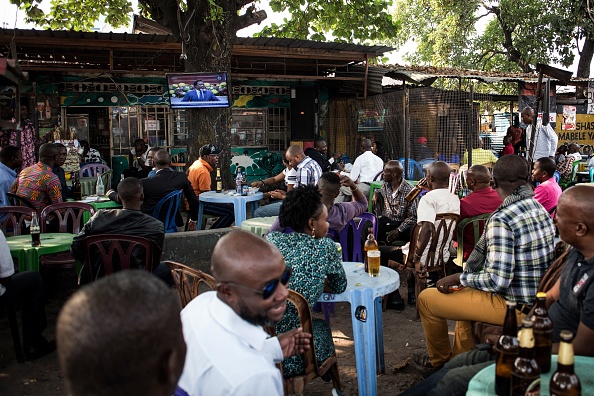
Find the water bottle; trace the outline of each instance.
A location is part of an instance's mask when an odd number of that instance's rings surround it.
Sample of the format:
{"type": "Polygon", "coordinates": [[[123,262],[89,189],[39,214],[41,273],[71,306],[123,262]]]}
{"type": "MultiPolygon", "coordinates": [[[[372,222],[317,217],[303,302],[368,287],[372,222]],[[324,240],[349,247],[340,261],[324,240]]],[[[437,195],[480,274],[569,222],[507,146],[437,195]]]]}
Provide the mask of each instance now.
{"type": "Polygon", "coordinates": [[[96,192],[97,196],[101,196],[105,195],[105,191],[103,181],[101,175],[98,175],[97,179],[96,188],[96,192]]]}
{"type": "Polygon", "coordinates": [[[36,212],[32,212],[31,216],[32,218],[30,226],[30,233],[32,241],[32,247],[36,247],[41,245],[40,238],[40,227],[38,219],[37,214],[36,212]]]}
{"type": "Polygon", "coordinates": [[[237,169],[236,182],[236,193],[241,194],[242,182],[242,178],[243,180],[242,174],[240,168],[237,169]]]}

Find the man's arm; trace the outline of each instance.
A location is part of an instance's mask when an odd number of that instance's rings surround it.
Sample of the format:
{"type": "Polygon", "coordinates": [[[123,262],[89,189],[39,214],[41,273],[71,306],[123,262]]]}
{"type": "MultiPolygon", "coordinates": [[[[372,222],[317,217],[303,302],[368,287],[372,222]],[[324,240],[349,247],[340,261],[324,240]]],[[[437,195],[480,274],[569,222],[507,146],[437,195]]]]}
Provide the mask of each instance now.
{"type": "Polygon", "coordinates": [[[397,229],[401,235],[404,232],[410,228],[414,227],[417,222],[417,215],[419,200],[418,196],[408,205],[410,205],[407,211],[407,215],[406,217],[397,229]]]}
{"type": "Polygon", "coordinates": [[[84,256],[83,247],[84,239],[89,235],[91,235],[91,228],[96,217],[97,213],[92,216],[90,220],[85,224],[79,234],[74,237],[70,249],[72,256],[77,260],[84,263],[84,256]]]}
{"type": "Polygon", "coordinates": [[[341,186],[347,186],[351,189],[353,201],[358,203],[363,204],[364,208],[363,212],[357,213],[358,214],[363,213],[367,207],[368,203],[367,199],[363,193],[358,188],[354,181],[350,178],[346,176],[340,176],[341,186]]]}
{"type": "Polygon", "coordinates": [[[558,143],[558,138],[557,134],[554,130],[549,123],[546,127],[547,134],[549,137],[550,146],[549,147],[549,157],[554,158],[558,143]]]}
{"type": "Polygon", "coordinates": [[[362,159],[361,161],[361,156],[360,156],[355,159],[355,160],[351,169],[349,176],[354,182],[357,182],[360,174],[361,169],[361,165],[362,159]]]}
{"type": "Polygon", "coordinates": [[[429,241],[434,227],[433,223],[426,221],[422,221],[419,223],[421,227],[414,252],[413,263],[414,263],[414,267],[417,273],[423,272],[421,269],[422,262],[420,261],[429,241]]]}
{"type": "Polygon", "coordinates": [[[191,220],[195,221],[197,220],[197,216],[199,204],[199,200],[195,193],[189,180],[186,179],[185,186],[184,184],[183,191],[186,199],[189,205],[190,212],[190,216],[191,220]]]}
{"type": "Polygon", "coordinates": [[[61,184],[57,176],[53,175],[55,176],[49,179],[46,186],[51,203],[59,203],[63,202],[63,199],[61,191],[61,184]]]}

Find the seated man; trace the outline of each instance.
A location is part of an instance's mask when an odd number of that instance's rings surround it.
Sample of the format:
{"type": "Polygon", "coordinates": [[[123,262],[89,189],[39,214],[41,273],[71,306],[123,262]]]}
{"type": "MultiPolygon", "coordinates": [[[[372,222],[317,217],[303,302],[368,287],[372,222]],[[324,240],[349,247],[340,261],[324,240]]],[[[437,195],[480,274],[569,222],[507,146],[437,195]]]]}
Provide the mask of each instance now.
{"type": "Polygon", "coordinates": [[[58,154],[58,147],[53,143],[46,143],[41,146],[39,150],[39,162],[22,170],[10,188],[11,192],[26,198],[31,202],[39,213],[47,206],[51,204],[63,202],[60,182],[58,178],[52,171],[53,166],[55,165],[58,154]]]}
{"type": "Polygon", "coordinates": [[[532,172],[533,181],[541,183],[534,189],[534,198],[544,207],[546,211],[552,214],[562,193],[562,189],[558,184],[553,176],[555,171],[555,162],[552,158],[546,157],[542,157],[535,162],[532,172]]]}
{"type": "MultiPolygon", "coordinates": [[[[471,151],[472,159],[473,164],[481,165],[491,163],[495,163],[497,160],[497,158],[491,150],[487,150],[483,149],[484,143],[483,139],[478,138],[474,141],[473,150],[471,151]]],[[[463,157],[462,164],[468,164],[468,151],[466,151],[463,157]]]]}
{"type": "MultiPolygon", "coordinates": [[[[366,211],[368,202],[362,192],[358,189],[356,184],[347,176],[339,176],[333,172],[327,172],[322,174],[317,184],[320,193],[322,197],[322,201],[328,210],[328,216],[327,220],[330,229],[340,232],[351,219],[366,211]],[[354,200],[350,202],[343,202],[335,203],[334,200],[339,195],[341,186],[348,186],[352,191],[354,200]]],[[[278,218],[277,218],[269,230],[269,232],[276,231],[283,231],[278,218]]]]}
{"type": "Polygon", "coordinates": [[[147,177],[151,170],[151,166],[147,165],[147,159],[150,148],[143,139],[137,139],[134,143],[134,148],[130,152],[129,156],[129,160],[130,168],[123,171],[124,177],[130,177],[143,178],[147,177]]]}
{"type": "Polygon", "coordinates": [[[23,271],[15,274],[14,263],[4,234],[0,230],[0,303],[18,305],[22,300],[22,326],[24,351],[26,360],[31,361],[50,353],[56,348],[55,341],[48,342],[41,334],[47,325],[44,303],[44,287],[43,280],[39,272],[33,271],[23,271]]]}
{"type": "Polygon", "coordinates": [[[186,352],[179,312],[179,302],[165,286],[144,271],[122,271],[97,281],[79,290],[66,302],[59,315],[56,328],[58,343],[58,355],[61,373],[64,377],[68,394],[72,396],[95,395],[155,395],[168,396],[172,394],[182,370],[186,352]]]}
{"type": "MultiPolygon", "coordinates": [[[[211,172],[217,167],[219,156],[222,150],[211,144],[208,144],[201,147],[199,152],[200,158],[193,163],[188,170],[187,175],[196,196],[198,197],[203,192],[210,191],[212,182],[211,179],[211,172]]],[[[215,203],[203,202],[203,213],[219,217],[211,227],[212,229],[230,227],[233,223],[235,218],[233,204],[225,203],[215,203]]]]}
{"type": "Polygon", "coordinates": [[[261,206],[256,209],[253,214],[253,217],[263,217],[278,216],[280,208],[287,192],[291,191],[296,182],[297,171],[289,165],[288,161],[283,154],[282,161],[285,168],[282,172],[273,177],[263,179],[252,183],[252,187],[259,187],[264,194],[264,199],[274,198],[274,200],[267,204],[261,206]],[[275,185],[281,182],[286,186],[282,189],[277,188],[265,191],[261,188],[266,188],[270,185],[275,185]]]}
{"type": "MultiPolygon", "coordinates": [[[[384,165],[383,160],[372,152],[373,145],[370,139],[361,139],[360,150],[363,153],[356,158],[350,171],[349,176],[354,182],[358,184],[358,188],[362,191],[365,196],[369,196],[370,184],[374,179],[383,169],[384,165]]],[[[348,187],[343,187],[339,196],[336,200],[338,202],[342,202],[350,200],[352,195],[348,187]]]]}
{"type": "Polygon", "coordinates": [[[184,369],[178,384],[176,395],[272,395],[283,395],[283,382],[281,372],[275,365],[287,357],[302,353],[309,348],[311,335],[303,332],[301,328],[271,338],[261,327],[272,326],[283,318],[288,294],[288,280],[283,277],[287,269],[282,256],[277,248],[262,238],[244,231],[232,231],[221,238],[215,246],[211,260],[211,271],[217,282],[217,290],[200,294],[183,309],[181,315],[185,339],[188,347],[184,369]]]}
{"type": "MultiPolygon", "coordinates": [[[[124,234],[145,237],[151,241],[153,250],[153,272],[171,286],[173,281],[166,265],[160,262],[163,249],[164,235],[164,226],[161,221],[140,211],[144,200],[143,188],[141,180],[131,177],[125,179],[118,184],[118,196],[124,209],[104,209],[97,211],[85,225],[79,234],[74,237],[71,247],[71,253],[78,260],[84,263],[84,254],[83,250],[84,240],[87,236],[102,234],[124,234]]],[[[135,268],[144,269],[144,255],[133,257],[136,263],[135,268]]],[[[81,283],[89,282],[85,277],[89,274],[84,267],[81,273],[81,283]]]]}
{"type": "Polygon", "coordinates": [[[54,166],[52,167],[52,171],[58,178],[60,182],[61,186],[61,193],[64,201],[68,196],[68,189],[64,170],[61,166],[65,163],[67,156],[67,147],[60,143],[55,143],[58,149],[58,155],[55,162],[54,166]]]}
{"type": "Polygon", "coordinates": [[[336,160],[341,157],[341,153],[337,153],[328,159],[327,158],[328,145],[324,139],[319,138],[314,141],[314,147],[312,147],[305,149],[304,153],[315,161],[319,164],[323,172],[329,172],[338,169],[342,170],[345,166],[342,164],[335,164],[336,160]]]}
{"type": "MultiPolygon", "coordinates": [[[[482,165],[474,165],[467,171],[466,182],[472,193],[460,200],[460,221],[466,218],[472,217],[487,213],[492,213],[501,205],[502,201],[497,193],[490,185],[490,173],[488,169],[482,165]]],[[[466,260],[474,248],[475,244],[473,227],[468,225],[464,231],[463,238],[463,259],[466,260]]]]}
{"type": "MultiPolygon", "coordinates": [[[[565,191],[559,200],[556,218],[556,223],[562,240],[574,246],[567,257],[559,278],[556,283],[547,293],[548,312],[553,324],[553,353],[558,353],[559,334],[562,329],[570,330],[575,336],[573,343],[575,355],[594,356],[594,313],[591,309],[594,305],[594,290],[591,279],[594,279],[594,221],[591,214],[594,210],[594,203],[591,199],[591,187],[578,185],[565,191]],[[588,281],[581,284],[586,274],[588,281]]],[[[401,395],[404,396],[446,396],[464,394],[472,377],[483,368],[493,363],[494,355],[482,350],[474,350],[454,357],[440,370],[421,383],[401,395]]]]}
{"type": "Polygon", "coordinates": [[[565,158],[556,166],[556,170],[559,171],[562,180],[566,180],[570,179],[573,168],[573,163],[576,161],[580,161],[582,157],[579,151],[581,147],[577,143],[573,143],[569,145],[569,154],[565,156],[565,158]]]}
{"type": "Polygon", "coordinates": [[[506,307],[505,300],[516,301],[519,313],[526,314],[530,310],[539,282],[553,259],[554,227],[550,216],[534,198],[532,189],[528,183],[529,171],[527,160],[519,156],[507,155],[498,160],[493,170],[494,187],[504,203],[495,211],[486,224],[483,234],[468,259],[464,272],[447,276],[437,282],[437,288],[429,288],[420,293],[418,306],[427,344],[429,362],[419,362],[435,368],[443,366],[451,357],[471,349],[473,343],[471,321],[478,321],[496,324],[503,324],[506,307]],[[447,319],[457,321],[454,336],[454,348],[450,346],[447,319]],[[450,286],[463,285],[464,289],[451,293],[450,286]]]}

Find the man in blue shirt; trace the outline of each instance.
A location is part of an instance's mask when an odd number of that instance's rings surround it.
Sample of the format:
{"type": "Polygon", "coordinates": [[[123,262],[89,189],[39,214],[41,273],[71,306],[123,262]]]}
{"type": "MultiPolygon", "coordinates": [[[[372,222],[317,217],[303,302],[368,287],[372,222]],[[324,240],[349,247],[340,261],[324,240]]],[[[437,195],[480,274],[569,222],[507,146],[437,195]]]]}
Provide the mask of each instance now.
{"type": "Polygon", "coordinates": [[[6,146],[0,150],[0,206],[11,206],[6,196],[6,195],[17,176],[16,170],[22,166],[23,159],[21,149],[14,146],[6,146]]]}

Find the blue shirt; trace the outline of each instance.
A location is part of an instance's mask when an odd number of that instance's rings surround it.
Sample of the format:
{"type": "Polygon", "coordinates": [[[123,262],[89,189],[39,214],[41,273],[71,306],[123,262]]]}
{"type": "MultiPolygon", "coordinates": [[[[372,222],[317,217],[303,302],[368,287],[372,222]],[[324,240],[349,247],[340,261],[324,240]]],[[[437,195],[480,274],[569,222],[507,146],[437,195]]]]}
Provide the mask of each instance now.
{"type": "Polygon", "coordinates": [[[15,171],[11,169],[1,162],[0,163],[0,206],[11,206],[5,193],[9,192],[10,187],[15,180],[17,175],[15,171]]]}

